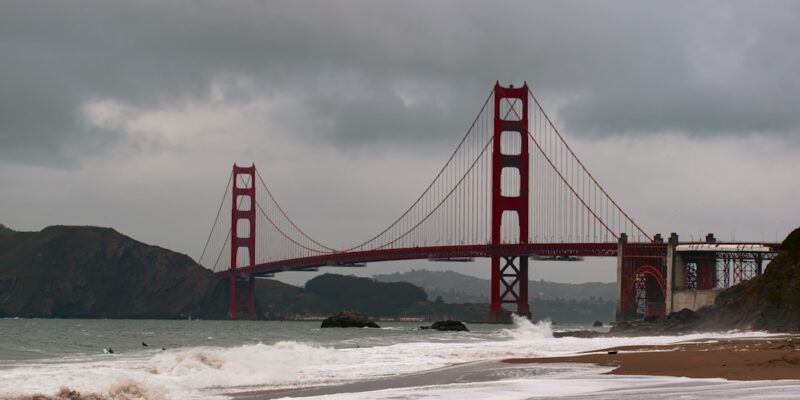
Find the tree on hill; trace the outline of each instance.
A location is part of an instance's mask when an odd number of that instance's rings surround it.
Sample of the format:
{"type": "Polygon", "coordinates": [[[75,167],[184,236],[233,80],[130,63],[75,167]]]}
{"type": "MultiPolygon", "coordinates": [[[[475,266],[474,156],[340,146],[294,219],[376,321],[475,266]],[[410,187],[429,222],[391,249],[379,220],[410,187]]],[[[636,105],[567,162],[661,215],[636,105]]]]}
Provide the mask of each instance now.
{"type": "Polygon", "coordinates": [[[15,232],[15,231],[11,229],[4,225],[5,224],[0,223],[0,235],[5,234],[11,234],[15,232]]]}

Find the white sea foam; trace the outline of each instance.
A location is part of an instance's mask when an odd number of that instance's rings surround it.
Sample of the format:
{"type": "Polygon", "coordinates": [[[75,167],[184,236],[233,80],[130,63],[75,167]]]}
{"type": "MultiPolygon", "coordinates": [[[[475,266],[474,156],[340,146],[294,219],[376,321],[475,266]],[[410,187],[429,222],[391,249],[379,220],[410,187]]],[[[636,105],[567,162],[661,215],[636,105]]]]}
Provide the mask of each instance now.
{"type": "Polygon", "coordinates": [[[596,369],[592,371],[582,371],[581,376],[563,376],[539,378],[513,379],[499,381],[472,383],[462,383],[432,386],[412,387],[353,393],[346,393],[302,398],[309,400],[313,399],[340,400],[387,400],[408,399],[445,400],[480,399],[503,400],[517,400],[543,398],[587,399],[596,400],[616,400],[622,398],[644,400],[691,399],[722,399],[753,400],[776,399],[797,399],[797,394],[800,390],[800,381],[729,381],[722,379],[700,379],[648,376],[626,376],[598,375],[603,369],[596,369]]]}
{"type": "MultiPolygon", "coordinates": [[[[152,398],[213,398],[236,391],[325,385],[425,370],[478,360],[557,355],[627,344],[657,344],[705,337],[756,336],[756,333],[740,334],[694,335],[679,337],[605,338],[588,339],[574,338],[553,338],[550,322],[533,324],[523,319],[516,319],[514,329],[503,329],[490,334],[461,334],[447,337],[450,342],[434,340],[446,336],[430,335],[431,341],[402,342],[381,346],[336,348],[291,341],[230,347],[193,347],[159,352],[152,350],[136,355],[109,355],[67,360],[16,364],[11,368],[0,370],[0,396],[38,393],[53,394],[64,386],[85,393],[107,393],[116,386],[133,382],[152,398]]],[[[442,388],[444,399],[463,390],[476,390],[473,386],[442,388]]]]}

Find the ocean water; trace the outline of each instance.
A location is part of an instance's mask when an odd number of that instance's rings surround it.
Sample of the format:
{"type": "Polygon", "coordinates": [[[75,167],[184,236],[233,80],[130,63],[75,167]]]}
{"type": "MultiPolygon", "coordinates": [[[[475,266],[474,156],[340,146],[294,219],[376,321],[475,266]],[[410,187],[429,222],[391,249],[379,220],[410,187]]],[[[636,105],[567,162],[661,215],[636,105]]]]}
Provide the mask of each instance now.
{"type": "Polygon", "coordinates": [[[470,324],[471,332],[440,332],[418,329],[419,323],[382,323],[382,329],[319,329],[319,322],[99,320],[0,319],[0,398],[30,398],[35,394],[55,395],[61,390],[74,390],[91,399],[213,399],[299,396],[284,389],[338,387],[326,394],[325,399],[469,399],[474,398],[513,399],[565,397],[573,398],[612,399],[623,397],[657,399],[676,398],[799,398],[800,382],[732,382],[720,379],[696,379],[657,377],[626,377],[603,375],[609,368],[586,365],[514,365],[497,363],[502,358],[562,355],[614,346],[636,344],[659,344],[710,337],[763,336],[763,333],[724,333],[674,337],[608,338],[553,338],[553,327],[546,323],[535,324],[519,319],[512,325],[470,324]],[[388,379],[389,384],[372,387],[362,385],[388,379]],[[113,354],[103,352],[111,347],[113,354]]]}

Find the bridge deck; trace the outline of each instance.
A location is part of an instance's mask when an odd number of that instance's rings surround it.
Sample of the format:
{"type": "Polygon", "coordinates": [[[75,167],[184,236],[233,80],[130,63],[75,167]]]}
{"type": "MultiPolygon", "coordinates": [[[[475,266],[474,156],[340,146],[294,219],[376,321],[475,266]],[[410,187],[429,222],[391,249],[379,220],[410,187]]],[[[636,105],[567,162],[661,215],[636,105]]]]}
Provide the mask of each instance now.
{"type": "MultiPolygon", "coordinates": [[[[476,245],[436,246],[345,252],[336,252],[328,254],[262,263],[249,267],[240,267],[235,270],[240,275],[261,275],[287,271],[296,271],[310,268],[385,261],[436,259],[455,258],[485,258],[494,255],[515,256],[614,257],[618,256],[618,242],[608,243],[539,243],[491,245],[486,244],[476,245]]],[[[643,255],[649,250],[657,250],[666,251],[667,243],[626,243],[626,250],[643,255]]],[[[758,243],[759,246],[770,248],[773,252],[780,248],[780,243],[758,243]]],[[[221,276],[226,276],[231,272],[227,270],[216,273],[221,276]]],[[[699,245],[704,243],[689,242],[682,245],[699,245]]],[[[734,243],[736,247],[743,243],[734,243]]]]}
{"type": "MultiPolygon", "coordinates": [[[[248,267],[240,267],[236,269],[237,273],[243,275],[256,275],[326,266],[386,261],[444,258],[472,258],[489,257],[493,255],[522,256],[567,256],[596,257],[617,257],[618,243],[612,243],[541,243],[531,244],[475,245],[437,246],[347,252],[338,252],[322,255],[263,263],[248,267]]],[[[665,247],[667,244],[655,243],[632,243],[625,246],[641,247],[665,247]]],[[[217,274],[227,275],[230,271],[224,271],[217,274]]]]}

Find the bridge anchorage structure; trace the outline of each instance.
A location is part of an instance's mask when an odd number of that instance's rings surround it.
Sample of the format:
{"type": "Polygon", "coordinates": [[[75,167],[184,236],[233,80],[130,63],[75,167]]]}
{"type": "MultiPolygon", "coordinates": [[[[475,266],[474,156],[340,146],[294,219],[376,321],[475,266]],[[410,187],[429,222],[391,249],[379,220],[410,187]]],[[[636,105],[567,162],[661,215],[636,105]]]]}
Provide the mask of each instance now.
{"type": "Polygon", "coordinates": [[[512,313],[531,318],[528,284],[531,260],[579,260],[585,257],[617,257],[617,320],[664,314],[680,306],[699,307],[703,301],[688,301],[701,290],[707,303],[722,286],[720,282],[739,282],[761,272],[761,263],[776,254],[776,244],[715,244],[715,251],[704,247],[710,243],[680,243],[674,234],[666,243],[659,234],[651,238],[614,200],[578,158],[527,85],[503,87],[497,82],[457,146],[426,188],[399,217],[365,241],[349,247],[337,248],[320,243],[299,227],[284,210],[255,166],[233,166],[221,203],[198,262],[228,281],[229,300],[228,315],[230,319],[253,319],[263,314],[254,296],[257,279],[285,271],[316,271],[322,267],[355,267],[374,262],[397,260],[467,261],[477,258],[490,258],[491,287],[487,320],[508,323],[512,313]],[[223,223],[226,212],[230,209],[230,225],[223,223]]]}

